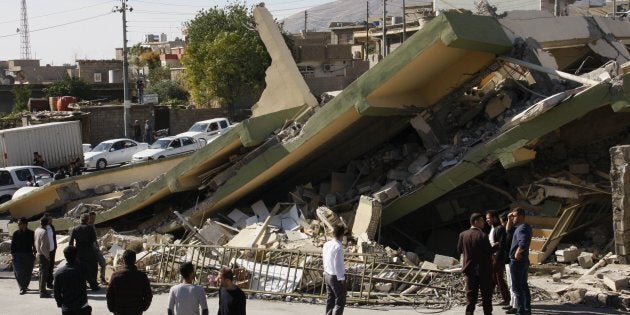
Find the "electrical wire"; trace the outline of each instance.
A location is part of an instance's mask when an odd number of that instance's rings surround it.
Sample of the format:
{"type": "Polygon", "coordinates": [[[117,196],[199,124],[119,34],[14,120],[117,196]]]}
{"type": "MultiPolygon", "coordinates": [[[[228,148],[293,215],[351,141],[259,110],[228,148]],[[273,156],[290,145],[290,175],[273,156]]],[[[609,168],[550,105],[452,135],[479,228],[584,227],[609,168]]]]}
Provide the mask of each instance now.
{"type": "MultiPolygon", "coordinates": [[[[102,2],[82,7],[75,8],[66,10],[58,11],[36,16],[28,17],[29,20],[34,19],[60,14],[77,11],[82,10],[88,8],[99,6],[107,3],[114,2],[116,2],[112,0],[102,2]]],[[[0,21],[0,24],[4,24],[8,23],[17,22],[21,21],[21,19],[14,19],[16,20],[12,20],[0,21]]]]}
{"type": "MultiPolygon", "coordinates": [[[[90,20],[108,15],[112,14],[112,11],[107,13],[89,17],[60,24],[50,26],[37,29],[30,30],[29,32],[32,33],[56,28],[81,22],[90,20]]],[[[19,33],[14,33],[16,34],[12,34],[0,35],[0,38],[3,38],[15,36],[19,36],[21,34],[19,33]]]]}

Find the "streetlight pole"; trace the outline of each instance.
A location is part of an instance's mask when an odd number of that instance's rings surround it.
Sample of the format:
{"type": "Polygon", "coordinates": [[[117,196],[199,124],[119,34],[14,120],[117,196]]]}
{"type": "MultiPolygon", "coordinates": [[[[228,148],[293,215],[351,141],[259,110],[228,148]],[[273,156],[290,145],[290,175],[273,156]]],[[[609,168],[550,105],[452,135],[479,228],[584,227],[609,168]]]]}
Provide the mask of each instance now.
{"type": "Polygon", "coordinates": [[[123,117],[124,121],[124,133],[125,137],[129,138],[128,129],[128,125],[130,113],[131,102],[129,96],[129,85],[128,62],[127,35],[126,11],[132,12],[133,8],[127,6],[127,0],[121,0],[121,7],[116,6],[112,12],[117,12],[122,13],[123,37],[123,83],[124,105],[124,113],[123,117]]]}

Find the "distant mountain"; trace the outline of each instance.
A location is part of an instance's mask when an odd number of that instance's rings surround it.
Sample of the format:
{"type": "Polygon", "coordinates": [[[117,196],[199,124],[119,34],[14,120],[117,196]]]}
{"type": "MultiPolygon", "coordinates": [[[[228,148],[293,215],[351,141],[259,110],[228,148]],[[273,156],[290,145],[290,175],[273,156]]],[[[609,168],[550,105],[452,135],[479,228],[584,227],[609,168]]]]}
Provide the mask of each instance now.
{"type": "MultiPolygon", "coordinates": [[[[329,22],[360,22],[366,20],[366,0],[343,0],[338,0],[307,9],[307,27],[309,31],[321,31],[328,30],[329,22]]],[[[304,10],[284,19],[284,29],[290,33],[299,33],[304,27],[304,10]]],[[[387,0],[387,16],[402,16],[402,0],[387,0]]],[[[370,17],[382,16],[383,7],[382,6],[382,0],[367,0],[369,4],[369,13],[370,17]]],[[[406,0],[405,6],[408,8],[412,6],[423,5],[428,5],[433,2],[429,0],[406,0]]]]}

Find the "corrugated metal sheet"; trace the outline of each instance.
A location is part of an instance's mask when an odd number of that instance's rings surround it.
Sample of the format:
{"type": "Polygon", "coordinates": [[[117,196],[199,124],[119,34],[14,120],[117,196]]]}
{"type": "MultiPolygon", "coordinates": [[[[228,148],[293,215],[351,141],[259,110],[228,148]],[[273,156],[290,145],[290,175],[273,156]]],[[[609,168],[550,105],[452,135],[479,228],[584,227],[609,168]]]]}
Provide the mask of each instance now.
{"type": "Polygon", "coordinates": [[[33,159],[33,152],[38,152],[43,155],[45,162],[44,167],[53,168],[70,164],[70,162],[78,157],[82,159],[82,145],[81,130],[79,121],[73,121],[69,122],[64,122],[52,123],[0,130],[0,166],[32,165],[33,159]]]}

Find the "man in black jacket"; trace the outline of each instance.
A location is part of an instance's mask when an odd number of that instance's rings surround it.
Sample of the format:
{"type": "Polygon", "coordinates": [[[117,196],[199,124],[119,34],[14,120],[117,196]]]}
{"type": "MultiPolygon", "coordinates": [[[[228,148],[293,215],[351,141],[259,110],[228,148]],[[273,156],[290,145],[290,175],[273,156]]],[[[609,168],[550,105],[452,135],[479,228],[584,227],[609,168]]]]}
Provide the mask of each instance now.
{"type": "Polygon", "coordinates": [[[507,236],[505,228],[500,224],[498,213],[495,211],[491,210],[486,212],[486,221],[491,228],[489,236],[489,241],[492,248],[492,272],[493,292],[495,287],[498,287],[502,299],[501,306],[507,306],[510,301],[510,294],[504,277],[505,273],[505,240],[507,236]]]}
{"type": "Polygon", "coordinates": [[[123,254],[123,260],[125,264],[124,268],[116,272],[112,275],[107,293],[107,306],[110,311],[117,315],[140,315],[149,308],[153,297],[149,281],[146,274],[138,270],[135,265],[136,259],[136,253],[130,250],[126,250],[123,254]]]}
{"type": "Polygon", "coordinates": [[[86,285],[86,280],[84,276],[84,270],[77,259],[77,251],[76,247],[70,245],[65,248],[63,252],[67,263],[56,271],[54,277],[54,297],[58,307],[62,308],[62,315],[87,315],[91,314],[91,306],[88,305],[86,285]]]}
{"type": "Polygon", "coordinates": [[[459,234],[458,249],[459,253],[463,254],[462,267],[466,282],[466,298],[467,302],[466,309],[466,315],[473,315],[478,297],[478,292],[481,291],[484,315],[492,314],[492,298],[491,263],[491,248],[488,237],[482,230],[485,224],[483,215],[479,213],[473,213],[470,218],[471,228],[459,234]]]}
{"type": "Polygon", "coordinates": [[[74,227],[71,232],[70,237],[69,244],[74,245],[76,240],[77,256],[79,261],[85,266],[87,274],[87,280],[90,286],[93,291],[98,291],[100,288],[96,279],[98,266],[97,261],[97,257],[94,245],[97,240],[95,230],[88,224],[89,216],[87,213],[81,214],[81,225],[74,227]]]}
{"type": "Polygon", "coordinates": [[[18,225],[19,229],[13,233],[11,244],[11,250],[14,274],[20,290],[20,295],[26,294],[31,278],[35,258],[34,253],[36,252],[34,244],[34,232],[28,228],[28,221],[24,218],[19,218],[18,225]]]}
{"type": "Polygon", "coordinates": [[[218,279],[220,288],[219,291],[219,304],[218,315],[246,315],[246,297],[244,293],[234,282],[234,275],[232,269],[228,268],[221,268],[218,279]]]}

